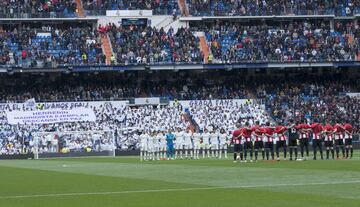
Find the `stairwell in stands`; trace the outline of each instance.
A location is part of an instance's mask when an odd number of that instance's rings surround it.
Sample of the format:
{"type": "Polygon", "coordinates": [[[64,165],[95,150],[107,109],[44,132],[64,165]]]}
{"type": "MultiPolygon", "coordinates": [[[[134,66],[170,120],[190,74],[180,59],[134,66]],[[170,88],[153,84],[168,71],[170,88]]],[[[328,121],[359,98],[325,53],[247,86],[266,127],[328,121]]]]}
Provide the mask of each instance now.
{"type": "Polygon", "coordinates": [[[85,13],[83,8],[81,0],[75,0],[76,4],[76,10],[79,18],[80,17],[82,18],[85,17],[85,13]]]}
{"type": "Polygon", "coordinates": [[[208,62],[209,53],[210,53],[208,44],[207,44],[204,34],[198,36],[200,41],[200,51],[203,53],[204,57],[204,63],[207,64],[208,62]]]}
{"type": "Polygon", "coordinates": [[[189,12],[188,7],[186,1],[187,0],[178,0],[178,3],[182,16],[189,16],[189,12]]]}
{"type": "Polygon", "coordinates": [[[102,34],[101,37],[102,48],[104,55],[105,53],[106,59],[106,65],[111,65],[111,57],[113,54],[113,53],[109,37],[107,34],[102,34]]]}

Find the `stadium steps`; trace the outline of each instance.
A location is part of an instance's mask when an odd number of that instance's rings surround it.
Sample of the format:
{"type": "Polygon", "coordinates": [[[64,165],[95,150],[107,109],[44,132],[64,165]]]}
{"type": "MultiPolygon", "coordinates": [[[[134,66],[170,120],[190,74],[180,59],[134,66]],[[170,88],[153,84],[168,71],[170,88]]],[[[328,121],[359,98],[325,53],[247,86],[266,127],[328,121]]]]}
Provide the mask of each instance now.
{"type": "Polygon", "coordinates": [[[200,51],[203,53],[204,57],[204,63],[208,64],[208,58],[210,53],[209,48],[209,47],[206,40],[205,35],[203,32],[197,32],[196,35],[197,36],[199,37],[200,43],[200,51]]]}
{"type": "Polygon", "coordinates": [[[178,5],[180,9],[182,16],[189,16],[189,11],[188,6],[186,2],[186,0],[178,0],[178,5]]]}
{"type": "Polygon", "coordinates": [[[85,13],[82,5],[82,1],[80,0],[75,0],[76,4],[76,9],[77,7],[76,11],[77,10],[78,17],[85,17],[85,13]]]}
{"type": "Polygon", "coordinates": [[[105,35],[101,35],[101,39],[103,52],[105,54],[106,58],[106,63],[107,65],[111,65],[111,56],[113,55],[113,51],[111,45],[109,37],[106,33],[105,35]]]}

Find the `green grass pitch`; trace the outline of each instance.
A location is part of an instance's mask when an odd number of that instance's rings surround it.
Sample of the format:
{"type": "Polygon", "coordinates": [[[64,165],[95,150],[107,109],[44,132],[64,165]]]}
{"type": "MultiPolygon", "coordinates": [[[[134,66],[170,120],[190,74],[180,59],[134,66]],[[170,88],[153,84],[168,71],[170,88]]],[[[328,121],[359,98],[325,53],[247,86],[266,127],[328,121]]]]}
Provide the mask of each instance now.
{"type": "Polygon", "coordinates": [[[211,207],[215,206],[224,207],[242,206],[246,207],[259,206],[267,207],[296,206],[302,207],[311,206],[333,206],[360,207],[360,150],[352,160],[292,161],[245,163],[233,163],[231,159],[227,160],[206,159],[198,160],[152,161],[140,162],[138,157],[102,158],[74,158],[31,160],[0,160],[0,207],[95,207],[111,207],[115,206],[134,207],[147,207],[151,206],[162,207],[211,207]]]}

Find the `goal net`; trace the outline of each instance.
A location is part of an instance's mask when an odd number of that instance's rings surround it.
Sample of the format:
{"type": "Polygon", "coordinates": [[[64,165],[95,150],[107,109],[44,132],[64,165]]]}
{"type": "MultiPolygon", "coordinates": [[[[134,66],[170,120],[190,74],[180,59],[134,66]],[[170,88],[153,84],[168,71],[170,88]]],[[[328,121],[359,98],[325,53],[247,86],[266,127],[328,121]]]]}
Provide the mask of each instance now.
{"type": "Polygon", "coordinates": [[[37,159],[41,158],[60,157],[69,157],[92,156],[115,156],[115,148],[116,150],[114,131],[67,131],[65,132],[40,132],[34,133],[34,158],[37,159]]]}

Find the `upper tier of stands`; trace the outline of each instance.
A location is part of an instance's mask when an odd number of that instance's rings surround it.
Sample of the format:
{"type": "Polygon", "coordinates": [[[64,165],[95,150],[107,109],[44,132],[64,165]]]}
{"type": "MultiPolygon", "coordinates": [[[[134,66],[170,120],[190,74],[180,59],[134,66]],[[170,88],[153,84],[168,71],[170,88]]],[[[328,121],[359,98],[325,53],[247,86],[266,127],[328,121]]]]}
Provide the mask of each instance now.
{"type": "MultiPolygon", "coordinates": [[[[284,15],[288,16],[299,15],[334,15],[343,17],[356,15],[360,14],[360,0],[290,0],[199,0],[187,0],[187,5],[190,15],[197,16],[261,16],[284,15]]],[[[0,18],[49,18],[72,17],[77,17],[77,8],[82,7],[85,11],[85,15],[105,15],[106,10],[152,10],[154,15],[173,15],[179,13],[178,0],[157,0],[153,1],[147,0],[58,0],[2,0],[0,3],[0,18]]]]}
{"type": "Polygon", "coordinates": [[[98,64],[105,63],[105,58],[102,52],[98,31],[90,26],[77,24],[55,25],[43,25],[41,26],[21,24],[22,25],[8,25],[0,26],[0,65],[20,65],[23,67],[55,67],[58,65],[65,65],[98,64]]]}
{"type": "Polygon", "coordinates": [[[0,18],[53,18],[76,17],[76,4],[74,0],[2,0],[0,3],[0,18]]]}
{"type": "Polygon", "coordinates": [[[284,15],[325,15],[348,16],[352,16],[360,13],[360,0],[285,0],[187,0],[190,14],[194,16],[261,16],[284,15]]]}

